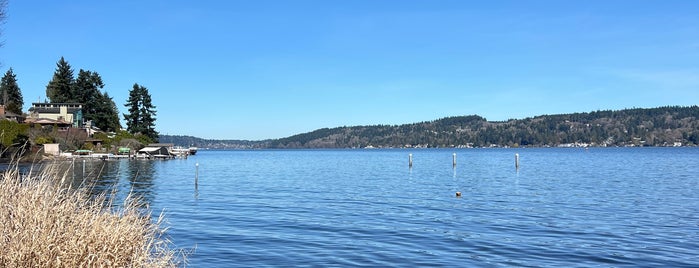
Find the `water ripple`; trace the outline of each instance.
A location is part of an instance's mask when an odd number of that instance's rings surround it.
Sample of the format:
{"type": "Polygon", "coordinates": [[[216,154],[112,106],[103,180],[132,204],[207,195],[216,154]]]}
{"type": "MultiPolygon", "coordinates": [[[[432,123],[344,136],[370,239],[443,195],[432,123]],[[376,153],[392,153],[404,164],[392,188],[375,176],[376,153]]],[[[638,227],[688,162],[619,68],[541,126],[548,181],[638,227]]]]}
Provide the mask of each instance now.
{"type": "Polygon", "coordinates": [[[189,258],[193,267],[363,266],[398,267],[446,266],[491,267],[631,266],[698,267],[696,250],[699,246],[699,181],[698,148],[659,149],[595,148],[589,150],[565,149],[415,150],[226,151],[203,151],[189,159],[173,161],[127,162],[106,169],[101,184],[141,192],[156,211],[165,210],[171,228],[168,233],[177,246],[196,250],[189,258]],[[198,188],[193,187],[194,162],[200,164],[198,188]],[[520,153],[521,166],[518,171],[513,168],[513,154],[520,153]],[[451,153],[459,153],[459,166],[451,168],[451,153]],[[407,168],[407,153],[413,153],[414,166],[407,168]],[[454,196],[456,191],[462,192],[461,199],[454,196]]]}

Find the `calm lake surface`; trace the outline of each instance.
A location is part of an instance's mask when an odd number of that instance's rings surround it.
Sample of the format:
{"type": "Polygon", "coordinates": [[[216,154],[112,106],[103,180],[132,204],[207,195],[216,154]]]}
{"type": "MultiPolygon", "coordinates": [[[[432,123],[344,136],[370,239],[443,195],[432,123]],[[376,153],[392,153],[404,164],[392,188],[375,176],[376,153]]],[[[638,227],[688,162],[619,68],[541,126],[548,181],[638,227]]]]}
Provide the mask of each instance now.
{"type": "Polygon", "coordinates": [[[86,177],[101,171],[101,176],[93,181],[100,190],[117,190],[117,195],[123,197],[130,191],[143,196],[155,215],[164,210],[170,228],[167,232],[176,247],[194,250],[188,257],[190,267],[339,266],[474,266],[485,267],[516,266],[520,267],[629,266],[699,267],[699,148],[599,148],[583,149],[543,148],[539,149],[299,150],[203,151],[186,159],[159,161],[135,160],[76,162],[73,172],[79,181],[85,164],[86,177]],[[520,168],[515,170],[515,153],[520,154],[520,168]],[[452,153],[457,153],[457,166],[452,168],[452,153]],[[413,167],[408,167],[408,154],[413,154],[413,167]],[[198,162],[198,188],[194,185],[198,162]],[[461,199],[454,196],[457,191],[462,193],[461,199]]]}

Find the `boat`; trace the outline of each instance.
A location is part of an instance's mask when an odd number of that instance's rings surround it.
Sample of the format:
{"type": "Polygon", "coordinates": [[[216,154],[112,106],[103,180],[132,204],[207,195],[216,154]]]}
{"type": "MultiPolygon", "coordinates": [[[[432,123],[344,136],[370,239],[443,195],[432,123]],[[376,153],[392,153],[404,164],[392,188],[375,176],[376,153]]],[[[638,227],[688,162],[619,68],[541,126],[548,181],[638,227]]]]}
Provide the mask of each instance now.
{"type": "Polygon", "coordinates": [[[195,155],[198,149],[197,147],[189,147],[188,150],[189,150],[189,154],[191,155],[195,155]]]}
{"type": "Polygon", "coordinates": [[[185,148],[181,146],[174,146],[176,147],[172,147],[169,151],[171,154],[177,157],[177,156],[184,157],[188,156],[190,153],[190,152],[189,148],[185,148]]]}

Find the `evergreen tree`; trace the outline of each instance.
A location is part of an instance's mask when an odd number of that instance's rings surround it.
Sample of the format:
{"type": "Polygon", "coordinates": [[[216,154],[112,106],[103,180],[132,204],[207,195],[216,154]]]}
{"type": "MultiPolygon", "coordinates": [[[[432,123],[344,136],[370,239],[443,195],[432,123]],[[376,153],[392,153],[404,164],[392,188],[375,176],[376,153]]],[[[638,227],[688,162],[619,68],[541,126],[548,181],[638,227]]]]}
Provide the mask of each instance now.
{"type": "Polygon", "coordinates": [[[0,83],[0,104],[5,105],[7,111],[12,112],[16,114],[22,114],[22,108],[24,103],[21,91],[17,83],[16,75],[13,73],[13,69],[11,67],[3,77],[0,83]]]}
{"type": "Polygon", "coordinates": [[[156,107],[152,105],[151,96],[146,88],[136,83],[129,92],[129,98],[125,105],[128,109],[129,114],[123,114],[126,121],[128,131],[133,134],[139,133],[147,137],[153,141],[158,141],[158,134],[155,130],[155,123],[156,107]]]}
{"type": "Polygon", "coordinates": [[[100,90],[104,87],[101,76],[96,72],[86,71],[80,68],[78,76],[74,83],[73,90],[70,95],[73,95],[67,102],[73,102],[82,103],[85,117],[89,119],[88,115],[94,113],[94,108],[92,104],[98,101],[99,97],[101,94],[100,90]]]}
{"type": "Polygon", "coordinates": [[[142,105],[140,113],[142,117],[141,122],[143,125],[144,132],[142,134],[148,137],[157,142],[158,138],[158,133],[155,129],[156,112],[155,107],[152,103],[151,96],[145,87],[141,87],[142,89],[142,105]]]}
{"type": "Polygon", "coordinates": [[[73,94],[74,98],[66,101],[71,102],[83,103],[83,115],[86,120],[91,120],[96,127],[106,131],[115,131],[119,129],[118,118],[118,111],[113,101],[109,96],[104,94],[100,91],[104,86],[101,76],[96,72],[88,71],[80,69],[77,79],[75,81],[73,94]],[[115,125],[113,120],[107,118],[117,117],[117,122],[115,125]]]}
{"type": "Polygon", "coordinates": [[[74,80],[73,71],[71,67],[65,60],[62,56],[61,58],[57,63],[57,67],[54,73],[53,78],[46,87],[46,94],[52,103],[60,103],[69,102],[75,99],[74,93],[74,80]]]}
{"type": "Polygon", "coordinates": [[[99,94],[95,106],[95,112],[92,119],[95,125],[99,128],[105,131],[118,131],[121,127],[120,125],[117,107],[112,98],[106,92],[103,94],[99,94]]]}
{"type": "Polygon", "coordinates": [[[126,122],[127,127],[127,131],[131,133],[140,133],[144,131],[139,127],[141,127],[140,118],[141,120],[140,109],[141,102],[140,97],[140,87],[137,83],[133,85],[133,89],[129,91],[129,97],[125,105],[128,109],[128,113],[123,115],[126,122]]]}

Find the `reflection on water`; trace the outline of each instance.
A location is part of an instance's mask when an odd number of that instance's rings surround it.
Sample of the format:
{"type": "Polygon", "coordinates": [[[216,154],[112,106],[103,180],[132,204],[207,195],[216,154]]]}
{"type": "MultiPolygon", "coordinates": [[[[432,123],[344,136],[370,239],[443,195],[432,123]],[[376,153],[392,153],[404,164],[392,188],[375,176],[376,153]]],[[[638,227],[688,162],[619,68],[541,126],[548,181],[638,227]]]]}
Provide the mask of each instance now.
{"type": "Polygon", "coordinates": [[[40,174],[46,172],[58,175],[65,187],[76,189],[85,189],[91,196],[105,195],[107,204],[118,206],[122,204],[127,197],[135,198],[142,206],[148,206],[154,201],[155,195],[153,188],[154,184],[153,180],[155,175],[154,162],[149,160],[125,160],[108,161],[85,159],[75,159],[71,161],[56,161],[43,163],[35,174],[40,174]]]}
{"type": "Polygon", "coordinates": [[[130,164],[124,168],[128,171],[127,179],[130,186],[129,191],[133,194],[143,199],[146,203],[150,204],[154,201],[155,195],[153,190],[155,169],[154,168],[154,162],[147,160],[137,160],[133,161],[118,161],[122,164],[130,164]]]}
{"type": "Polygon", "coordinates": [[[69,161],[50,163],[63,170],[70,186],[91,185],[93,194],[113,193],[117,207],[130,192],[139,197],[155,212],[164,211],[168,220],[168,234],[177,247],[197,250],[187,258],[192,267],[363,266],[476,266],[535,267],[606,266],[699,267],[696,251],[699,246],[697,237],[699,173],[698,148],[597,148],[584,151],[578,149],[544,148],[540,149],[466,149],[457,151],[460,156],[458,165],[453,168],[453,150],[414,150],[414,166],[404,163],[408,150],[308,150],[203,151],[193,158],[162,161],[129,160],[113,161],[69,161]],[[519,170],[515,168],[512,157],[516,152],[522,156],[519,170]],[[455,192],[462,192],[462,198],[455,198],[455,192]]]}

